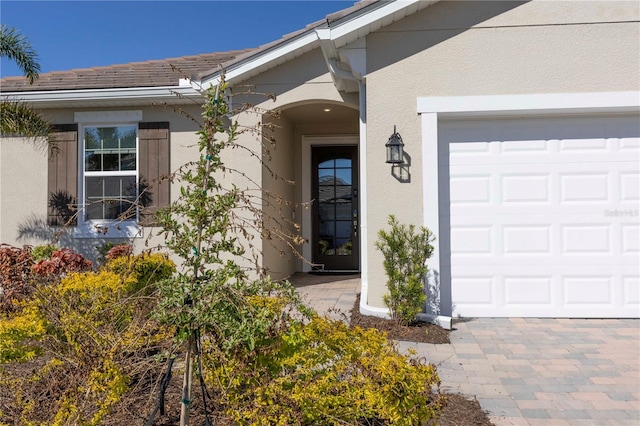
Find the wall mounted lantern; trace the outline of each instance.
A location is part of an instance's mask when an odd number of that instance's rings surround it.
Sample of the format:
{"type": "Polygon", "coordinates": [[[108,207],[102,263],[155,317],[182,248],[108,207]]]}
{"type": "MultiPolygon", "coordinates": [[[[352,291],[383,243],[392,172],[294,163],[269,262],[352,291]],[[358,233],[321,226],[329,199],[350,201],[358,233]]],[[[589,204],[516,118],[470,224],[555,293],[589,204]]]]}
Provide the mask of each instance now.
{"type": "Polygon", "coordinates": [[[385,145],[386,149],[386,163],[395,164],[401,164],[404,162],[403,155],[403,148],[404,144],[400,135],[396,130],[396,126],[394,124],[394,133],[389,137],[388,141],[385,145]]]}

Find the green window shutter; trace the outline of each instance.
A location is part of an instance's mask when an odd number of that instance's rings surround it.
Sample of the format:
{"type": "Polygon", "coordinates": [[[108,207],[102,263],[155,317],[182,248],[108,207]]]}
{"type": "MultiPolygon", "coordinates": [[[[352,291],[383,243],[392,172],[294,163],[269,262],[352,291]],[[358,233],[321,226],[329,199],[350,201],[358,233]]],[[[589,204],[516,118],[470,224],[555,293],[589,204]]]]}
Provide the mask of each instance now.
{"type": "Polygon", "coordinates": [[[143,207],[140,211],[140,225],[153,226],[154,215],[156,211],[170,204],[170,183],[168,179],[170,172],[170,131],[168,122],[157,122],[153,123],[141,122],[139,126],[139,171],[141,196],[140,200],[143,207]]]}
{"type": "Polygon", "coordinates": [[[77,222],[78,170],[78,124],[66,124],[62,125],[54,125],[53,130],[56,137],[56,147],[49,150],[48,161],[48,208],[47,221],[49,225],[54,226],[70,225],[75,226],[77,222]]]}

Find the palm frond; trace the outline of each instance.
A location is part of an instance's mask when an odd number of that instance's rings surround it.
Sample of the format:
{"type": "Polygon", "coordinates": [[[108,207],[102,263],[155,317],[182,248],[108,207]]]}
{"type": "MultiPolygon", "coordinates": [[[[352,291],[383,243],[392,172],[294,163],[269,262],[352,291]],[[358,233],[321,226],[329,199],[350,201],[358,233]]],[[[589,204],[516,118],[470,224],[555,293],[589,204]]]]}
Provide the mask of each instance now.
{"type": "Polygon", "coordinates": [[[40,70],[40,66],[37,60],[37,54],[26,37],[20,34],[18,30],[3,24],[0,27],[0,57],[5,57],[15,62],[32,85],[38,77],[40,70]]]}
{"type": "Polygon", "coordinates": [[[24,137],[37,144],[50,148],[56,148],[56,140],[50,124],[40,113],[32,109],[23,102],[11,100],[2,100],[0,103],[0,136],[13,136],[24,137]]]}

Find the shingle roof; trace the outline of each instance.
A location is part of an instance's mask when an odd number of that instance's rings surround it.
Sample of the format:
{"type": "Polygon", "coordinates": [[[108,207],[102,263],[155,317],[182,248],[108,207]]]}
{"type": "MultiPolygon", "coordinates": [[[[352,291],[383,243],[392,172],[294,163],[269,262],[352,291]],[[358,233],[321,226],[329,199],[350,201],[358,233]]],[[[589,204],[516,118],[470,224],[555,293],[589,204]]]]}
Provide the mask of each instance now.
{"type": "Polygon", "coordinates": [[[286,35],[279,39],[254,49],[249,49],[212,53],[149,61],[55,72],[41,74],[38,80],[31,86],[24,77],[7,77],[0,79],[0,92],[20,92],[120,88],[177,86],[180,78],[189,77],[197,80],[215,73],[219,70],[221,65],[228,66],[270,49],[322,25],[330,26],[351,14],[362,10],[377,3],[383,3],[388,0],[361,0],[350,7],[329,15],[325,19],[308,24],[305,28],[286,35]]]}
{"type": "Polygon", "coordinates": [[[46,73],[41,74],[39,78],[34,84],[30,85],[25,77],[5,77],[0,80],[0,92],[44,91],[117,88],[177,86],[180,78],[193,76],[217,68],[220,64],[233,60],[238,56],[249,52],[253,49],[231,51],[205,54],[124,64],[46,73]]]}

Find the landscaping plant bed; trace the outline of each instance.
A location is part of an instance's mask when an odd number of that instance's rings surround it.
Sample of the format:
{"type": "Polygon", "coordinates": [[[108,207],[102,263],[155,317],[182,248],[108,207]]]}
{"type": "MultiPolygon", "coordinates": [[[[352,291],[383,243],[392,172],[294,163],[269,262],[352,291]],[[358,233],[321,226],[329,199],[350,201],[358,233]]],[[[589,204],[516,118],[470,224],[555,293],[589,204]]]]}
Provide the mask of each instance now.
{"type": "MultiPolygon", "coordinates": [[[[386,332],[389,339],[414,342],[437,344],[450,344],[449,331],[444,329],[437,325],[425,322],[415,322],[408,326],[403,325],[395,321],[373,316],[363,315],[359,312],[360,295],[358,294],[351,312],[350,327],[374,328],[386,332]]],[[[462,395],[443,393],[445,397],[445,402],[436,423],[437,426],[493,426],[487,414],[480,406],[477,400],[468,398],[462,395]]]]}
{"type": "Polygon", "coordinates": [[[408,326],[402,325],[396,321],[372,316],[362,315],[359,310],[360,300],[360,295],[358,294],[351,313],[350,325],[353,327],[358,326],[365,329],[374,328],[386,332],[389,339],[413,342],[440,344],[450,344],[449,331],[437,325],[425,322],[415,322],[408,326]]]}
{"type": "Polygon", "coordinates": [[[493,424],[489,419],[487,414],[480,406],[477,400],[468,398],[459,394],[445,394],[445,402],[439,417],[435,426],[493,426],[493,424]]]}

